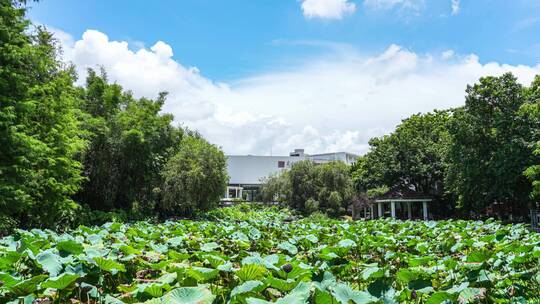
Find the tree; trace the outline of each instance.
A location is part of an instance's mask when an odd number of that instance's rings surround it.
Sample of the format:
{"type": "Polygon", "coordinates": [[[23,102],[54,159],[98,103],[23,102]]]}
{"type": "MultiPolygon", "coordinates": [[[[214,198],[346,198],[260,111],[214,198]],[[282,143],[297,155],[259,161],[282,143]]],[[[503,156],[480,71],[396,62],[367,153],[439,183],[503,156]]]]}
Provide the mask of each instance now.
{"type": "Polygon", "coordinates": [[[336,216],[337,215],[345,213],[352,200],[354,193],[353,183],[349,171],[349,166],[340,161],[333,161],[316,166],[317,176],[317,180],[316,184],[318,185],[317,194],[317,199],[319,203],[319,209],[327,214],[336,216]]]}
{"type": "Polygon", "coordinates": [[[360,157],[352,167],[351,172],[355,185],[356,190],[360,193],[366,193],[373,189],[388,188],[396,186],[413,189],[419,192],[432,195],[440,198],[444,192],[444,181],[446,165],[445,156],[449,146],[449,137],[447,129],[451,114],[447,111],[436,111],[432,113],[414,115],[402,121],[391,134],[378,138],[374,138],[369,141],[370,149],[364,156],[360,157]]]}
{"type": "Polygon", "coordinates": [[[84,170],[87,180],[83,189],[77,196],[80,201],[89,205],[92,209],[103,210],[122,209],[127,211],[151,213],[155,208],[155,203],[158,197],[156,191],[162,185],[161,171],[166,162],[178,149],[183,131],[171,125],[173,119],[172,115],[160,113],[166,98],[166,93],[161,93],[156,100],[144,98],[134,98],[130,92],[124,92],[120,85],[108,83],[105,71],[98,75],[94,70],[89,70],[85,88],[81,93],[83,111],[87,113],[85,125],[89,135],[90,144],[84,156],[84,170]]]}
{"type": "Polygon", "coordinates": [[[540,200],[540,76],[536,76],[535,79],[531,85],[526,91],[527,101],[521,108],[521,114],[532,123],[532,141],[528,144],[534,147],[533,158],[531,166],[526,169],[525,174],[532,184],[531,198],[540,200]]]}
{"type": "Polygon", "coordinates": [[[163,170],[162,174],[164,181],[162,189],[162,198],[160,207],[166,214],[179,214],[191,216],[197,211],[204,211],[209,210],[217,206],[217,204],[225,191],[228,180],[226,165],[226,158],[222,151],[217,147],[209,143],[201,137],[197,135],[191,135],[184,138],[181,143],[178,151],[166,164],[163,170]]]}
{"type": "Polygon", "coordinates": [[[31,29],[30,23],[25,17],[25,10],[18,1],[0,0],[0,214],[18,219],[23,227],[53,227],[66,224],[73,220],[78,205],[69,197],[79,189],[82,179],[80,162],[74,157],[81,152],[85,144],[80,135],[78,103],[73,85],[75,74],[71,67],[66,67],[59,59],[59,49],[51,34],[41,27],[31,29]]]}
{"type": "Polygon", "coordinates": [[[485,77],[480,79],[479,83],[466,88],[467,93],[465,107],[456,110],[449,129],[452,143],[448,155],[449,166],[446,181],[448,190],[457,195],[459,207],[471,212],[482,213],[493,203],[504,207],[506,213],[525,214],[527,205],[530,201],[528,196],[531,190],[531,184],[523,174],[524,170],[531,165],[533,148],[531,144],[535,128],[528,117],[519,114],[521,108],[526,102],[525,90],[512,74],[508,73],[498,77],[485,77]]]}
{"type": "Polygon", "coordinates": [[[277,176],[270,176],[263,185],[263,193],[269,193],[268,195],[274,197],[279,197],[284,201],[292,208],[308,214],[318,211],[326,213],[330,215],[338,215],[344,213],[351,202],[354,194],[353,184],[349,172],[349,168],[345,163],[338,161],[330,162],[322,164],[317,164],[310,160],[305,160],[294,163],[289,171],[284,172],[277,176]]]}
{"type": "Polygon", "coordinates": [[[285,203],[290,195],[290,188],[289,179],[287,175],[287,171],[276,174],[272,174],[264,179],[262,182],[261,191],[262,200],[265,202],[276,202],[285,203]]]}
{"type": "Polygon", "coordinates": [[[314,200],[318,200],[317,190],[318,176],[315,167],[315,163],[309,160],[303,160],[293,164],[287,175],[290,186],[290,197],[287,198],[287,202],[291,208],[304,212],[305,212],[306,208],[305,204],[310,198],[314,200]]]}

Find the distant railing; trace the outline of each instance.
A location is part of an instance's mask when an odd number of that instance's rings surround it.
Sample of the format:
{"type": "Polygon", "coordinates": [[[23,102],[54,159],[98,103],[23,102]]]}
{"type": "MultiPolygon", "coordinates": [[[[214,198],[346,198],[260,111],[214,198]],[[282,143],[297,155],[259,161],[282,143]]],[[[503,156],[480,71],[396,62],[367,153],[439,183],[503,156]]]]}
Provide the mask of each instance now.
{"type": "Polygon", "coordinates": [[[531,210],[530,212],[531,222],[531,226],[534,231],[539,232],[540,232],[540,210],[536,209],[538,210],[531,210]]]}

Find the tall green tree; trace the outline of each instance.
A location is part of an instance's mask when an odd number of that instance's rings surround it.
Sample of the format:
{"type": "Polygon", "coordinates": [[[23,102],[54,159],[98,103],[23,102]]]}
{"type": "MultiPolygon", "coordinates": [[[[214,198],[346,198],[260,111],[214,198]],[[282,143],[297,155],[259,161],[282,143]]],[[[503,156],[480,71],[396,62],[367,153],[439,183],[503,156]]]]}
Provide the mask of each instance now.
{"type": "Polygon", "coordinates": [[[5,217],[17,218],[22,226],[50,227],[63,224],[72,220],[78,205],[69,198],[79,189],[81,181],[81,164],[74,157],[84,148],[84,142],[80,136],[78,105],[73,84],[75,77],[73,69],[62,64],[58,57],[59,49],[51,34],[41,27],[33,28],[25,16],[25,9],[19,1],[0,0],[0,213],[5,217]]]}
{"type": "Polygon", "coordinates": [[[222,151],[216,146],[209,143],[197,134],[191,134],[183,139],[180,145],[178,152],[168,161],[163,170],[162,175],[164,180],[162,188],[162,198],[160,201],[160,209],[168,215],[185,215],[189,216],[193,215],[198,211],[205,211],[216,207],[225,192],[229,177],[227,176],[226,162],[226,158],[222,151]]]}
{"type": "Polygon", "coordinates": [[[413,189],[419,192],[440,197],[444,192],[444,181],[446,165],[445,158],[449,145],[449,136],[447,131],[450,115],[449,111],[436,111],[432,113],[414,115],[402,121],[391,134],[378,138],[374,138],[369,141],[370,150],[353,165],[351,172],[357,191],[364,192],[382,187],[388,188],[396,186],[413,189]]]}
{"type": "Polygon", "coordinates": [[[534,147],[533,156],[531,166],[526,169],[525,174],[532,184],[532,189],[531,198],[535,199],[538,203],[540,200],[540,76],[536,76],[535,79],[531,85],[527,90],[526,94],[527,98],[527,103],[522,106],[521,113],[532,125],[532,140],[529,144],[534,147]]]}
{"type": "Polygon", "coordinates": [[[84,156],[84,171],[87,178],[83,189],[77,197],[92,208],[101,210],[122,209],[128,211],[143,211],[147,214],[156,208],[155,204],[158,198],[157,193],[162,182],[161,171],[166,162],[177,150],[183,133],[181,129],[172,126],[173,115],[160,113],[166,98],[166,93],[162,93],[154,100],[143,98],[134,98],[130,92],[126,92],[117,84],[109,84],[104,70],[99,76],[94,70],[89,70],[85,88],[82,92],[82,109],[87,113],[85,125],[90,135],[90,144],[84,156]]]}
{"type": "Polygon", "coordinates": [[[529,196],[531,185],[522,172],[531,164],[533,155],[533,146],[529,143],[533,140],[534,127],[529,118],[520,114],[520,109],[526,102],[525,89],[520,85],[512,74],[508,73],[498,77],[485,77],[480,79],[479,83],[467,87],[467,93],[465,107],[456,110],[449,128],[452,142],[448,155],[449,168],[446,182],[449,190],[457,195],[459,206],[470,212],[483,213],[486,208],[494,203],[504,207],[505,213],[524,214],[530,201],[529,196]]]}
{"type": "Polygon", "coordinates": [[[349,171],[349,166],[340,161],[335,161],[322,164],[317,164],[310,160],[303,160],[293,164],[290,170],[283,172],[279,175],[269,177],[263,186],[263,193],[267,200],[270,200],[277,196],[280,200],[285,202],[292,208],[307,214],[318,211],[334,216],[345,213],[351,203],[354,193],[353,183],[349,171]]]}

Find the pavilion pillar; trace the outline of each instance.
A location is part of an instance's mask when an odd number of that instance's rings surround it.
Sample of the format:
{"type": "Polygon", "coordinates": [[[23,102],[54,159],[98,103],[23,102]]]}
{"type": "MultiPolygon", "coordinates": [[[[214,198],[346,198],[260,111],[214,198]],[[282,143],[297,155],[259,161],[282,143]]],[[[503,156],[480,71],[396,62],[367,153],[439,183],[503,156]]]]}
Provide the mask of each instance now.
{"type": "Polygon", "coordinates": [[[226,187],[225,195],[224,198],[228,199],[229,197],[229,187],[226,187]]]}
{"type": "Polygon", "coordinates": [[[374,208],[373,204],[370,204],[370,217],[371,219],[375,219],[374,214],[374,208]]]}
{"type": "Polygon", "coordinates": [[[396,217],[396,208],[395,203],[393,200],[391,203],[391,217],[395,219],[396,217]]]}
{"type": "Polygon", "coordinates": [[[422,204],[423,202],[423,216],[424,220],[428,220],[428,206],[427,201],[423,201],[422,204]]]}
{"type": "Polygon", "coordinates": [[[243,188],[240,188],[239,190],[239,194],[238,198],[242,199],[243,197],[242,193],[243,195],[243,188]]]}
{"type": "Polygon", "coordinates": [[[383,205],[382,204],[384,203],[380,202],[378,204],[377,202],[378,208],[378,216],[379,218],[383,217],[383,207],[382,209],[383,205]]]}
{"type": "Polygon", "coordinates": [[[412,208],[411,204],[412,204],[411,202],[407,202],[407,207],[408,219],[411,220],[412,218],[412,208]]]}

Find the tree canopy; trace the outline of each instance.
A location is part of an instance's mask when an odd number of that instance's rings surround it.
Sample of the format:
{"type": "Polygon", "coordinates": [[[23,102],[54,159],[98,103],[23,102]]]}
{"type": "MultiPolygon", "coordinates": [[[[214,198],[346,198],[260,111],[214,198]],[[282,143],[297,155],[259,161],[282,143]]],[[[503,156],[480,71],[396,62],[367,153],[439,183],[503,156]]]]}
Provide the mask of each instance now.
{"type": "Polygon", "coordinates": [[[32,27],[29,21],[25,19],[25,9],[16,2],[1,0],[0,5],[0,207],[2,215],[19,221],[20,226],[49,226],[53,223],[60,224],[73,221],[77,205],[70,197],[79,190],[83,178],[81,174],[81,164],[76,156],[82,152],[85,142],[81,136],[80,113],[74,85],[75,75],[72,68],[63,64],[59,59],[59,49],[55,40],[43,27],[32,27]]]}
{"type": "Polygon", "coordinates": [[[536,127],[527,115],[520,115],[520,109],[528,102],[526,98],[526,88],[519,84],[512,74],[508,73],[498,77],[485,77],[480,79],[479,83],[467,87],[465,106],[456,110],[449,128],[451,139],[448,156],[449,167],[446,182],[448,190],[456,194],[458,206],[469,211],[482,211],[493,203],[500,204],[513,213],[521,214],[526,213],[530,200],[531,183],[527,180],[523,173],[533,160],[533,147],[534,135],[536,127]]]}
{"type": "Polygon", "coordinates": [[[205,211],[216,207],[218,202],[225,192],[228,179],[226,168],[226,159],[222,151],[217,147],[211,144],[196,134],[184,138],[176,154],[172,156],[165,166],[162,175],[164,180],[162,189],[163,195],[161,202],[161,207],[164,211],[174,215],[192,215],[199,210],[205,211]]]}

